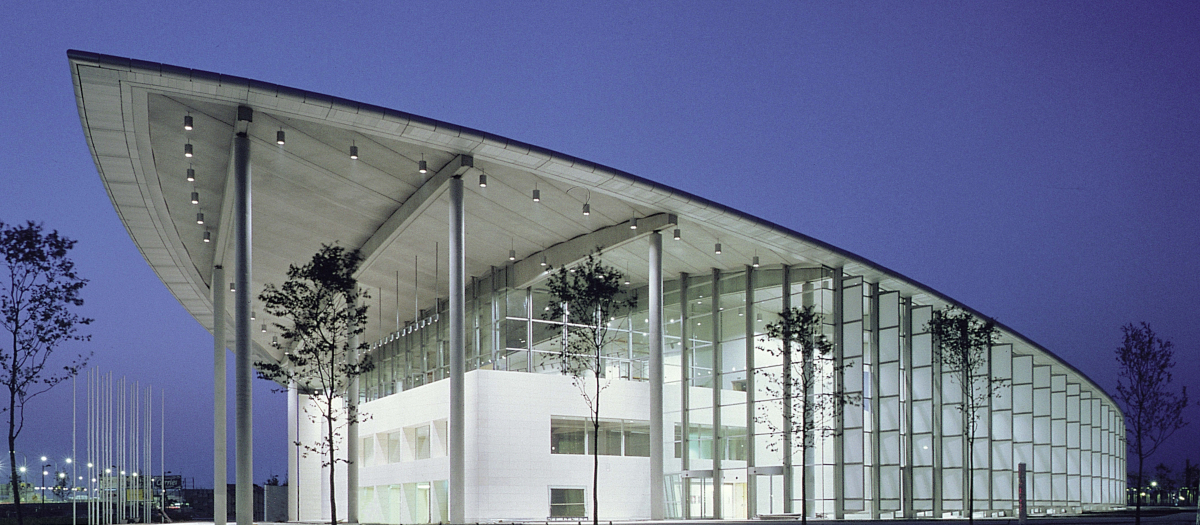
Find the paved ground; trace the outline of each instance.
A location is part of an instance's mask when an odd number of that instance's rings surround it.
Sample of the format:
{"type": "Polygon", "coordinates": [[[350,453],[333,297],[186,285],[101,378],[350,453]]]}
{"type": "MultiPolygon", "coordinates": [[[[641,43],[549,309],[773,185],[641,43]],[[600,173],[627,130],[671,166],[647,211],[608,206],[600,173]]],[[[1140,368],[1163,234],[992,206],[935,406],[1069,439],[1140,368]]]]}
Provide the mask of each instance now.
{"type": "MultiPolygon", "coordinates": [[[[1032,525],[1131,525],[1135,522],[1132,514],[1115,514],[1045,517],[1032,517],[1027,521],[1032,525]]],[[[1144,514],[1142,521],[1148,525],[1200,525],[1195,508],[1167,514],[1144,514]]],[[[944,525],[958,523],[966,523],[965,519],[947,520],[850,520],[849,523],[871,523],[905,525],[944,525]]],[[[601,521],[601,525],[695,525],[697,521],[705,521],[718,522],[711,520],[675,521],[601,521]]],[[[722,525],[764,525],[768,524],[797,525],[799,520],[774,520],[718,521],[722,525]]],[[[1019,521],[1011,518],[991,519],[980,518],[975,520],[979,525],[1017,525],[1019,521]]],[[[328,522],[318,522],[306,521],[302,522],[278,523],[260,522],[255,525],[327,525],[328,522]]],[[[592,521],[550,521],[548,525],[589,525],[592,521]]],[[[848,522],[844,521],[808,519],[808,524],[821,525],[848,522]]],[[[212,521],[206,522],[176,522],[177,525],[213,525],[212,521]]],[[[506,523],[530,525],[535,524],[544,524],[548,522],[506,521],[506,523]]]]}

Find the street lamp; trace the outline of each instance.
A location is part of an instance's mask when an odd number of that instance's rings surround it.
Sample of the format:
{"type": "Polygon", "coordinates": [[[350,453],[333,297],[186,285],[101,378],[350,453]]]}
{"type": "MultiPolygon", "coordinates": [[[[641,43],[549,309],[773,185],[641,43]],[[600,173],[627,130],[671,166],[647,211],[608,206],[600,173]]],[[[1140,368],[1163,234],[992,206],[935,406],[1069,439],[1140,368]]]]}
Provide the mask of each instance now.
{"type": "MultiPolygon", "coordinates": [[[[51,464],[44,464],[42,473],[41,494],[41,504],[44,509],[45,502],[45,477],[49,472],[45,469],[50,468],[51,464]]],[[[46,457],[42,455],[42,461],[46,461],[46,457]]]]}

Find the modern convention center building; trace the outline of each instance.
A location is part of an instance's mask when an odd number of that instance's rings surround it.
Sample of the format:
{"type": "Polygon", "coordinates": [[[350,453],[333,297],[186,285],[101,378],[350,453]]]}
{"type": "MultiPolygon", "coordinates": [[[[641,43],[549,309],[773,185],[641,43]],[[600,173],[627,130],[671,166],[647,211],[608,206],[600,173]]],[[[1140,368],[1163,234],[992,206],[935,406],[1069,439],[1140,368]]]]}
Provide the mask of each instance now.
{"type": "MultiPolygon", "coordinates": [[[[966,448],[958,397],[933,354],[927,322],[936,309],[965,305],[871,261],[782,226],[646,179],[519,141],[372,105],[243,78],[73,50],[68,55],[86,141],[112,203],[147,262],[190,314],[215,335],[217,395],[224,396],[226,337],[236,362],[239,490],[248,490],[251,363],[284,359],[269,318],[250,322],[257,290],[283,281],[289,264],[307,262],[324,242],[359,249],[365,258],[357,277],[370,293],[369,353],[378,367],[359,381],[360,410],[372,415],[344,445],[351,462],[338,486],[338,515],[373,523],[474,522],[592,516],[591,452],[599,448],[599,519],[659,518],[728,519],[801,512],[828,518],[951,517],[964,513],[966,477],[971,475],[977,516],[1015,515],[1018,506],[1019,466],[1025,464],[1027,504],[1032,513],[1065,513],[1124,505],[1125,481],[1124,417],[1110,395],[1080,371],[1013,329],[1000,325],[1000,341],[990,349],[988,373],[1007,384],[985,409],[973,451],[966,448]],[[540,315],[549,305],[546,268],[575,265],[600,245],[603,262],[624,272],[639,304],[610,320],[617,339],[606,347],[599,440],[584,426],[588,408],[557,360],[563,326],[540,315]],[[814,306],[839,363],[836,385],[862,400],[837,416],[836,431],[818,437],[804,459],[796,439],[789,460],[766,421],[781,418],[782,402],[762,383],[783,365],[768,352],[764,329],[788,306],[814,306]],[[965,472],[965,455],[974,457],[974,472],[965,472]]],[[[289,451],[289,520],[318,521],[330,515],[328,489],[320,457],[302,458],[290,443],[278,443],[289,451]]],[[[290,441],[320,438],[322,426],[305,418],[306,392],[291,388],[288,413],[290,441]]],[[[217,485],[224,484],[224,414],[217,426],[217,485]]]]}

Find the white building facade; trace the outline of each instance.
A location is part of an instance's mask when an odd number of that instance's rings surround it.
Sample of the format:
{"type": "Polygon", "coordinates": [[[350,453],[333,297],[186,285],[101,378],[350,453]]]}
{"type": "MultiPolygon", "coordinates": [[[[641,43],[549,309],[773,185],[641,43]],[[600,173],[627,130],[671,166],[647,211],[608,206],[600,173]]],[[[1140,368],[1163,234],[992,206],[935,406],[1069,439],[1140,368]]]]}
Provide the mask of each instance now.
{"type": "MultiPolygon", "coordinates": [[[[934,309],[965,305],[877,264],[784,227],[630,174],[501,137],[379,107],[236,77],[75,51],[69,53],[84,133],[113,204],[151,267],[193,316],[214,334],[215,407],[223,407],[225,347],[236,351],[238,415],[249,410],[249,363],[280,361],[284,350],[268,319],[249,324],[255,308],[251,291],[282,280],[288,264],[304,262],[325,242],[359,249],[365,258],[357,279],[372,294],[369,355],[377,368],[358,382],[359,409],[372,417],[348,435],[337,509],[355,521],[387,523],[464,522],[567,517],[729,519],[801,512],[828,518],[950,517],[964,513],[968,475],[978,516],[1015,515],[1023,463],[1029,509],[1034,515],[1108,508],[1125,502],[1124,418],[1112,399],[1086,375],[1003,324],[989,356],[988,375],[1005,385],[987,407],[972,450],[967,450],[956,387],[934,357],[926,325],[934,309]],[[600,246],[602,260],[628,276],[625,293],[638,296],[638,305],[611,318],[615,338],[606,348],[600,436],[591,437],[581,394],[557,368],[563,320],[545,320],[547,269],[574,265],[600,246]],[[765,387],[781,368],[764,330],[786,308],[810,306],[819,313],[839,371],[827,386],[862,399],[839,413],[834,432],[816,439],[806,456],[767,429],[782,416],[782,401],[765,387]],[[591,451],[599,450],[599,510],[592,508],[591,451]]],[[[289,445],[290,519],[320,520],[330,513],[322,462],[289,445]]],[[[321,430],[304,416],[305,392],[292,388],[289,419],[292,441],[319,437],[321,430]]],[[[239,458],[250,449],[251,421],[239,416],[239,458]]],[[[219,414],[214,449],[224,479],[224,419],[219,414]]],[[[240,459],[239,484],[249,467],[240,459]]]]}

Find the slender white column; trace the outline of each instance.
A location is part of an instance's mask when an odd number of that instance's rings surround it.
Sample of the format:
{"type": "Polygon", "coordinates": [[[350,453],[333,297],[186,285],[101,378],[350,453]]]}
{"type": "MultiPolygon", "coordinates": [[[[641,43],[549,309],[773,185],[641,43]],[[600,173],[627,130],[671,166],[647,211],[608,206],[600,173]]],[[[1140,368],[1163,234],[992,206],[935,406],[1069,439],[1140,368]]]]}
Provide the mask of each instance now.
{"type": "Polygon", "coordinates": [[[295,444],[298,440],[298,427],[297,429],[299,404],[298,397],[298,389],[294,379],[289,381],[287,394],[288,398],[287,413],[288,437],[288,521],[297,521],[301,519],[299,511],[300,477],[298,450],[295,444]]]}
{"type": "MultiPolygon", "coordinates": [[[[791,389],[793,368],[793,361],[791,348],[784,348],[782,356],[783,399],[782,414],[784,431],[782,436],[783,460],[783,513],[792,513],[794,508],[794,469],[792,424],[793,412],[793,393],[791,389]]],[[[782,269],[782,310],[787,313],[791,308],[790,268],[786,265],[782,269]]],[[[805,482],[805,486],[801,487],[800,498],[808,498],[807,484],[811,482],[809,476],[802,476],[805,482]]],[[[803,452],[800,458],[800,469],[806,469],[806,457],[803,452]]],[[[802,505],[806,513],[808,507],[802,505]]],[[[802,452],[807,449],[801,448],[802,452]]]]}
{"type": "MultiPolygon", "coordinates": [[[[347,456],[347,523],[358,523],[359,497],[359,458],[360,454],[359,427],[357,423],[357,408],[359,400],[359,375],[351,378],[346,398],[346,407],[348,419],[346,452],[347,456]]],[[[347,354],[347,360],[357,365],[359,358],[357,347],[359,343],[359,337],[356,333],[349,338],[350,350],[347,354]]],[[[351,304],[352,309],[357,305],[351,304]]]]}
{"type": "Polygon", "coordinates": [[[465,242],[464,227],[463,182],[459,175],[450,180],[449,230],[449,264],[450,368],[450,428],[449,521],[453,523],[465,523],[465,428],[465,412],[464,343],[465,339],[464,278],[465,270],[464,247],[465,242]]]}
{"type": "Polygon", "coordinates": [[[719,269],[713,268],[711,273],[712,299],[710,315],[712,350],[711,362],[712,408],[712,471],[712,512],[714,518],[719,519],[724,518],[723,499],[722,464],[720,453],[724,436],[721,435],[721,394],[722,380],[721,371],[723,367],[721,345],[722,335],[720,319],[720,283],[721,273],[719,269]]]}
{"type": "Polygon", "coordinates": [[[650,449],[650,496],[652,520],[662,520],[665,516],[663,461],[664,457],[663,400],[664,377],[663,358],[663,290],[662,267],[662,237],[660,232],[656,231],[650,235],[649,262],[649,327],[650,449]]]}
{"type": "Polygon", "coordinates": [[[235,348],[236,408],[236,516],[238,525],[253,525],[252,396],[251,330],[250,321],[252,247],[250,142],[246,133],[238,133],[235,139],[234,155],[235,227],[235,256],[236,262],[235,291],[235,311],[236,343],[235,348]]]}
{"type": "Polygon", "coordinates": [[[214,359],[214,401],[213,416],[214,420],[213,441],[213,449],[214,525],[225,525],[227,513],[227,494],[225,489],[227,482],[227,451],[226,447],[227,431],[226,396],[227,392],[226,365],[227,344],[225,314],[225,273],[222,266],[216,265],[212,272],[211,284],[213,309],[214,359]]]}
{"type": "Polygon", "coordinates": [[[755,452],[755,417],[756,413],[754,381],[755,367],[755,296],[754,292],[755,274],[755,268],[747,265],[745,271],[745,295],[744,318],[746,377],[748,388],[746,388],[746,459],[748,473],[746,478],[747,502],[747,516],[752,519],[758,515],[757,497],[758,491],[758,476],[754,471],[757,466],[755,452]]]}
{"type": "MultiPolygon", "coordinates": [[[[687,474],[691,467],[690,456],[690,387],[692,383],[691,344],[691,332],[689,314],[690,303],[688,293],[689,275],[685,272],[680,272],[679,281],[679,289],[681,352],[681,384],[680,399],[682,408],[680,417],[682,430],[681,435],[681,470],[687,474]]],[[[680,518],[691,519],[691,477],[681,477],[681,507],[680,518]]]]}

